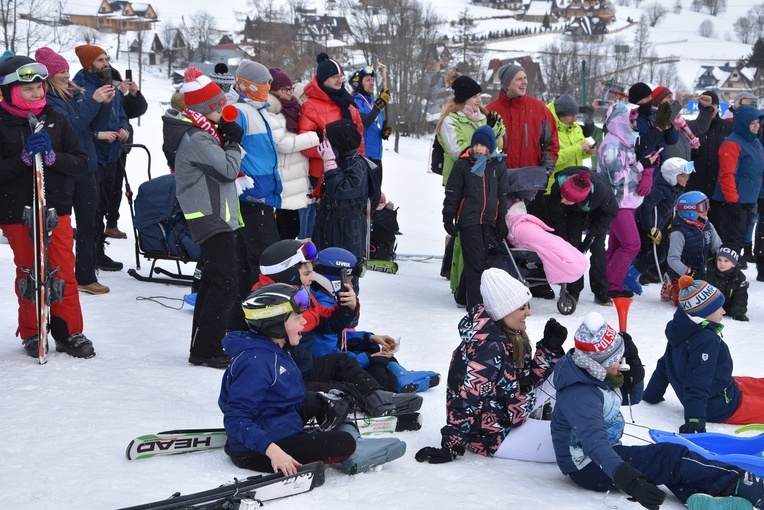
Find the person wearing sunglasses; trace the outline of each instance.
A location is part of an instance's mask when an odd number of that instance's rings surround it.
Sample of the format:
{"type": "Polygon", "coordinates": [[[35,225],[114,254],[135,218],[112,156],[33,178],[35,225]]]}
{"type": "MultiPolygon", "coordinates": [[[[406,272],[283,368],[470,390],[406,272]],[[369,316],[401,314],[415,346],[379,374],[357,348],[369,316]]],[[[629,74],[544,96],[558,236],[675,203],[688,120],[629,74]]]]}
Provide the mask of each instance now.
{"type": "Polygon", "coordinates": [[[382,141],[388,139],[393,130],[386,120],[386,108],[391,98],[390,91],[385,88],[381,89],[376,99],[374,98],[375,78],[376,74],[373,68],[367,65],[354,72],[350,79],[350,83],[355,101],[360,113],[364,128],[363,137],[366,156],[378,166],[377,175],[380,188],[382,183],[382,141]]]}
{"type": "Polygon", "coordinates": [[[21,336],[25,352],[36,359],[39,354],[39,341],[36,308],[33,302],[21,295],[18,284],[27,281],[26,268],[34,268],[30,226],[22,221],[25,207],[33,207],[34,161],[37,154],[42,156],[47,206],[58,214],[58,225],[52,228],[48,246],[48,268],[59,268],[54,278],[65,283],[63,295],[52,297],[50,308],[50,333],[56,343],[56,350],[81,358],[90,358],[96,355],[92,343],[83,333],[84,326],[75,271],[75,256],[73,250],[73,230],[71,225],[72,195],[69,186],[69,176],[77,177],[86,172],[88,167],[87,154],[81,147],[76,132],[64,115],[48,104],[46,98],[48,71],[45,66],[28,57],[17,55],[0,61],[0,89],[3,99],[0,103],[0,145],[2,149],[0,196],[0,226],[14,254],[16,289],[19,306],[17,334],[21,336]],[[28,118],[31,113],[44,123],[43,130],[33,134],[28,118]]]}

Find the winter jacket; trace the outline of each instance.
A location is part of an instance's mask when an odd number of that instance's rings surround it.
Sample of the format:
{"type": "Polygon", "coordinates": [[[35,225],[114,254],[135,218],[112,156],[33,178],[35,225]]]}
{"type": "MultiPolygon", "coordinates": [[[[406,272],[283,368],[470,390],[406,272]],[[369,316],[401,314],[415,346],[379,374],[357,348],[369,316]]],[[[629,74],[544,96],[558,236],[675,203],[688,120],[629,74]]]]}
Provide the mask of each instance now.
{"type": "Polygon", "coordinates": [[[632,130],[629,118],[629,111],[624,103],[618,103],[612,107],[606,123],[608,131],[599,149],[598,166],[598,172],[607,175],[620,209],[636,209],[642,202],[644,198],[637,194],[637,188],[642,177],[643,168],[636,158],[634,147],[638,134],[632,130]]]}
{"type": "Polygon", "coordinates": [[[123,108],[128,119],[131,119],[139,117],[146,113],[148,107],[148,103],[140,90],[138,90],[136,94],[132,95],[129,93],[123,95],[123,108]]]}
{"type": "Polygon", "coordinates": [[[551,190],[550,194],[555,204],[561,200],[560,186],[570,177],[581,172],[589,172],[592,189],[589,195],[585,201],[575,206],[589,215],[589,233],[593,239],[602,237],[606,235],[613,219],[617,216],[619,207],[607,176],[596,172],[591,171],[584,167],[570,167],[556,173],[556,178],[551,190]]]}
{"type": "Polygon", "coordinates": [[[552,233],[553,229],[545,224],[542,220],[530,214],[523,214],[513,215],[507,212],[506,219],[509,229],[509,241],[514,247],[528,249],[535,251],[543,262],[544,273],[549,284],[573,283],[582,277],[588,267],[588,260],[580,251],[562,238],[552,233]]]}
{"type": "MultiPolygon", "coordinates": [[[[298,121],[299,133],[314,131],[325,132],[326,125],[343,117],[341,109],[320,87],[315,75],[305,88],[304,92],[308,99],[302,106],[301,113],[298,121]]],[[[309,173],[311,177],[318,179],[323,176],[323,162],[315,146],[304,150],[303,154],[309,158],[309,173]]],[[[363,126],[358,109],[351,106],[350,111],[353,122],[357,125],[359,133],[363,135],[363,126]]],[[[365,155],[363,138],[358,149],[361,155],[365,155]]],[[[316,187],[320,190],[320,186],[316,187]]]]}
{"type": "MultiPolygon", "coordinates": [[[[116,162],[119,149],[122,143],[118,141],[111,143],[97,139],[97,133],[101,131],[118,131],[122,129],[129,132],[130,128],[123,106],[124,96],[118,92],[110,103],[101,103],[99,111],[91,123],[98,161],[98,165],[104,167],[111,163],[116,162]]],[[[104,85],[103,81],[94,73],[82,68],[74,77],[72,81],[85,89],[84,95],[91,98],[97,89],[104,85]]]]}
{"type": "Polygon", "coordinates": [[[251,204],[262,204],[276,208],[281,208],[281,199],[282,185],[280,176],[278,172],[278,148],[274,140],[271,128],[266,118],[266,110],[268,103],[253,101],[243,97],[233,105],[240,111],[236,121],[242,128],[244,132],[241,144],[246,156],[242,159],[240,170],[254,181],[254,187],[244,190],[239,197],[241,201],[251,204]]]}
{"type": "Polygon", "coordinates": [[[49,87],[46,97],[47,103],[65,116],[76,132],[81,147],[87,154],[87,173],[93,173],[98,171],[98,163],[94,139],[94,133],[91,127],[91,123],[99,111],[101,104],[76,89],[71,89],[72,97],[68,99],[61,98],[53,89],[49,87]]]}
{"type": "Polygon", "coordinates": [[[187,119],[171,108],[162,118],[166,146],[176,153],[175,164],[176,196],[189,226],[193,240],[198,245],[219,233],[235,231],[242,225],[239,210],[239,202],[234,182],[238,176],[241,159],[241,150],[238,144],[229,144],[224,148],[208,133],[196,127],[187,119]]]}
{"type": "Polygon", "coordinates": [[[363,93],[354,93],[354,99],[359,111],[362,122],[364,128],[363,133],[365,156],[371,159],[378,160],[382,160],[382,130],[386,122],[385,113],[374,106],[374,98],[363,93]]]}
{"type": "MultiPolygon", "coordinates": [[[[456,162],[471,145],[471,138],[477,128],[486,124],[486,117],[481,113],[478,121],[474,121],[460,111],[451,113],[444,118],[436,135],[444,151],[443,176],[442,182],[445,187],[453,167],[456,162]]],[[[503,123],[496,123],[492,129],[497,139],[497,149],[501,150],[505,127],[503,123]]]]}
{"type": "MultiPolygon", "coordinates": [[[[688,161],[693,160],[692,155],[692,149],[686,133],[682,130],[677,130],[677,143],[665,145],[665,149],[660,155],[662,160],[665,161],[673,157],[679,157],[688,161]]],[[[714,111],[712,107],[705,108],[701,106],[696,119],[685,121],[695,137],[700,139],[700,135],[707,132],[714,117],[714,111]]],[[[675,118],[684,106],[677,101],[672,102],[672,114],[675,118]]]]}
{"type": "MultiPolygon", "coordinates": [[[[25,206],[33,206],[34,169],[25,164],[20,155],[31,132],[27,118],[17,117],[0,108],[0,224],[16,224],[22,222],[22,216],[25,206]]],[[[46,117],[44,129],[49,136],[52,150],[56,153],[55,164],[43,168],[45,183],[45,194],[47,206],[55,209],[59,216],[71,215],[72,198],[67,185],[68,176],[83,175],[87,170],[87,154],[81,147],[75,130],[67,121],[65,116],[47,104],[38,118],[46,117]]]]}
{"type": "Polygon", "coordinates": [[[749,126],[751,122],[762,117],[759,110],[749,106],[742,106],[736,110],[733,120],[733,132],[722,144],[719,149],[719,177],[713,196],[714,200],[722,202],[745,204],[757,203],[764,173],[764,148],[758,139],[757,134],[750,131],[749,126]]]}
{"type": "Polygon", "coordinates": [[[547,106],[555,120],[558,136],[559,150],[553,173],[549,180],[545,194],[549,195],[554,182],[555,175],[566,168],[573,166],[579,167],[583,165],[583,160],[591,157],[584,152],[581,144],[585,139],[582,127],[578,124],[574,122],[570,127],[559,120],[553,100],[547,106]]]}
{"type": "Polygon", "coordinates": [[[668,274],[673,278],[677,278],[692,271],[696,272],[693,278],[702,279],[706,273],[709,257],[717,252],[721,245],[721,240],[712,224],[707,221],[696,220],[692,221],[684,220],[680,215],[676,215],[672,221],[671,234],[669,240],[669,250],[667,254],[668,274]]]}
{"type": "Polygon", "coordinates": [[[679,185],[672,186],[659,172],[653,183],[650,193],[645,197],[643,203],[636,209],[636,220],[638,224],[643,232],[649,232],[651,228],[656,226],[659,230],[664,231],[671,222],[674,215],[675,207],[677,198],[684,192],[684,188],[679,185]],[[656,215],[656,206],[657,208],[657,218],[656,215]]]}
{"type": "Polygon", "coordinates": [[[442,214],[445,223],[450,223],[455,219],[458,228],[479,225],[495,226],[497,221],[502,221],[506,214],[508,188],[507,171],[502,162],[502,156],[489,158],[486,163],[484,172],[480,175],[475,175],[472,171],[476,160],[466,151],[464,157],[460,158],[454,166],[447,182],[442,214]]]}
{"type": "Polygon", "coordinates": [[[563,474],[569,474],[585,468],[590,462],[594,462],[611,478],[624,461],[612,447],[620,444],[624,426],[624,419],[619,409],[623,402],[621,390],[612,388],[610,382],[597,380],[574,363],[571,350],[559,360],[554,369],[553,382],[556,389],[556,402],[551,425],[552,440],[558,465],[563,474]]]}
{"type": "Polygon", "coordinates": [[[309,196],[312,190],[308,174],[308,159],[301,151],[318,145],[319,141],[317,134],[313,131],[300,134],[289,132],[286,128],[286,118],[282,112],[282,105],[279,99],[271,93],[267,110],[267,119],[270,125],[273,137],[278,149],[278,169],[283,189],[281,193],[281,209],[296,210],[304,208],[314,201],[309,196]]]}
{"type": "Polygon", "coordinates": [[[665,353],[660,359],[644,393],[643,400],[652,403],[661,402],[668,382],[684,407],[685,421],[696,419],[702,422],[722,423],[733,415],[740,403],[741,393],[732,376],[733,362],[727,345],[721,337],[722,325],[689,316],[679,307],[665,329],[667,341],[665,353]]]}
{"type": "MultiPolygon", "coordinates": [[[[482,305],[477,305],[458,324],[462,342],[454,351],[449,369],[447,388],[447,425],[441,429],[442,446],[461,454],[465,449],[486,456],[494,454],[512,427],[521,426],[526,420],[536,400],[534,390],[551,375],[553,366],[562,353],[553,353],[537,342],[535,356],[526,351],[522,368],[515,365],[513,359],[513,343],[492,321],[482,305]]],[[[524,341],[528,340],[525,332],[518,332],[524,341]]]]}
{"type": "Polygon", "coordinates": [[[503,151],[507,156],[506,163],[508,169],[530,166],[544,166],[550,175],[554,169],[560,147],[558,140],[557,126],[555,118],[542,101],[527,95],[517,98],[509,98],[502,89],[498,98],[487,106],[488,111],[497,111],[501,116],[506,127],[506,135],[503,141],[503,151]]]}
{"type": "Polygon", "coordinates": [[[734,266],[726,271],[722,272],[714,264],[705,275],[704,279],[718,289],[724,295],[725,299],[723,307],[727,315],[731,316],[740,314],[745,315],[747,312],[749,282],[739,266],[734,266]]]}
{"type": "Polygon", "coordinates": [[[732,133],[732,122],[724,121],[718,114],[712,120],[708,130],[702,133],[695,133],[700,141],[700,148],[692,150],[692,160],[695,164],[695,173],[691,175],[686,187],[686,191],[701,191],[708,197],[713,197],[718,178],[719,166],[719,148],[723,142],[732,133]]]}
{"type": "MultiPolygon", "coordinates": [[[[635,148],[637,159],[641,159],[652,153],[657,151],[662,148],[665,150],[659,154],[658,158],[654,164],[656,171],[660,168],[662,162],[668,158],[664,155],[666,146],[676,144],[678,140],[678,134],[672,123],[665,131],[659,130],[656,125],[655,114],[656,111],[654,107],[650,114],[645,114],[640,111],[636,122],[639,135],[635,148]]],[[[672,121],[676,115],[672,113],[672,121]]]]}
{"type": "Polygon", "coordinates": [[[233,452],[242,453],[252,451],[264,454],[269,445],[302,432],[303,428],[302,408],[306,392],[300,373],[295,363],[286,351],[267,337],[248,331],[234,331],[227,334],[223,339],[223,347],[233,358],[223,377],[218,404],[223,413],[228,445],[233,452]]]}

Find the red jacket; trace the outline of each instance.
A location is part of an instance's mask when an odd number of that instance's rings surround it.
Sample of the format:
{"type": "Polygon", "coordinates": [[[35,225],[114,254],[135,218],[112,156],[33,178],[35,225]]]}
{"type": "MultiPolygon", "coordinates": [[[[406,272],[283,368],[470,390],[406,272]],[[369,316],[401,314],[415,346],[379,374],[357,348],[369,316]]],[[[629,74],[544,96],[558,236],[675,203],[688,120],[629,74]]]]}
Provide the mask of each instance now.
{"type": "Polygon", "coordinates": [[[550,174],[553,171],[559,150],[559,146],[556,121],[553,115],[543,102],[528,95],[517,98],[508,98],[503,90],[499,94],[499,98],[486,106],[489,111],[495,111],[500,114],[506,127],[503,150],[507,156],[506,161],[507,168],[520,168],[530,166],[544,166],[550,174]]]}

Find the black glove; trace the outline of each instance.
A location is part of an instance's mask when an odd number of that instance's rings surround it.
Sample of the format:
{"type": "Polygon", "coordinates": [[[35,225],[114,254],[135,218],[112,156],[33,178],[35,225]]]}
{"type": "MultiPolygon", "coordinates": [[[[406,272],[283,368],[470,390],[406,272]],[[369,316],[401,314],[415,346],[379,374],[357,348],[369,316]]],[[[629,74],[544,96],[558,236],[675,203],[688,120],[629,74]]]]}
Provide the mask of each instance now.
{"type": "Polygon", "coordinates": [[[554,318],[550,318],[545,325],[544,334],[541,344],[552,352],[558,352],[562,350],[562,346],[566,339],[568,334],[567,328],[557,322],[554,318]]]}
{"type": "Polygon", "coordinates": [[[244,133],[242,127],[235,122],[221,122],[218,127],[218,132],[221,136],[225,145],[232,143],[241,144],[244,133]]]}
{"type": "Polygon", "coordinates": [[[643,365],[639,356],[638,350],[631,337],[628,333],[623,332],[618,333],[621,335],[624,341],[624,355],[626,363],[630,366],[630,369],[622,372],[624,379],[624,383],[629,385],[631,388],[643,381],[645,377],[645,370],[643,365]]]}
{"type": "Polygon", "coordinates": [[[705,422],[697,419],[689,419],[684,425],[680,426],[679,431],[680,434],[706,433],[705,422]]]}
{"type": "Polygon", "coordinates": [[[438,464],[450,462],[456,459],[457,454],[448,449],[449,448],[424,447],[415,454],[415,459],[419,462],[424,462],[426,461],[431,464],[438,464]]]}
{"type": "Polygon", "coordinates": [[[671,105],[666,102],[659,105],[656,114],[656,126],[663,131],[665,131],[671,127],[673,120],[672,118],[671,105]]]}
{"type": "Polygon", "coordinates": [[[582,254],[586,254],[589,250],[590,249],[594,239],[591,235],[587,235],[584,239],[579,245],[578,249],[582,254]]]}
{"type": "Polygon", "coordinates": [[[389,102],[391,98],[390,93],[388,89],[384,89],[380,91],[379,95],[374,102],[374,106],[383,111],[385,107],[389,102]]]}
{"type": "Polygon", "coordinates": [[[729,316],[734,320],[742,321],[746,322],[750,321],[746,314],[747,312],[747,308],[743,306],[739,305],[732,305],[730,309],[729,316]]]}
{"type": "Polygon", "coordinates": [[[455,224],[453,219],[450,219],[444,218],[444,228],[449,235],[453,237],[456,236],[457,232],[457,228],[455,224]]]}
{"type": "Polygon", "coordinates": [[[492,128],[501,120],[501,117],[499,113],[495,111],[492,111],[487,114],[487,118],[486,121],[488,126],[492,128]]]}
{"type": "Polygon", "coordinates": [[[495,232],[497,237],[502,240],[506,239],[509,233],[508,227],[505,221],[502,221],[502,218],[498,218],[496,223],[495,232]]]}
{"type": "Polygon", "coordinates": [[[579,113],[584,113],[584,124],[592,124],[594,121],[594,115],[595,109],[592,105],[579,106],[579,113]]]}
{"type": "Polygon", "coordinates": [[[328,392],[317,392],[316,397],[323,404],[322,409],[323,419],[318,428],[322,431],[333,430],[345,422],[351,407],[351,403],[348,397],[343,392],[333,389],[328,392]]]}
{"type": "Polygon", "coordinates": [[[640,472],[627,463],[623,463],[616,471],[613,477],[613,482],[616,487],[630,496],[644,507],[650,510],[659,510],[660,505],[665,501],[666,493],[644,477],[640,472]]]}
{"type": "Polygon", "coordinates": [[[385,123],[381,131],[381,136],[383,140],[387,140],[393,132],[393,128],[389,124],[385,123]]]}

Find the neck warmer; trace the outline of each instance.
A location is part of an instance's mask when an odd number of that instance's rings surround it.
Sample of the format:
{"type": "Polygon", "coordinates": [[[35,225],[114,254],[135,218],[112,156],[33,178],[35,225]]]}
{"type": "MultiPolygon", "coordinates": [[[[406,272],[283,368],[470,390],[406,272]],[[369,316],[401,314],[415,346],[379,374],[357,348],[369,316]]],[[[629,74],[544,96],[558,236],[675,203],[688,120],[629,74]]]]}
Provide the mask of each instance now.
{"type": "Polygon", "coordinates": [[[343,119],[353,120],[350,110],[351,105],[355,106],[355,101],[353,97],[344,87],[344,86],[339,89],[333,89],[325,87],[323,84],[318,84],[319,88],[336,104],[340,107],[343,119]]]}
{"type": "MultiPolygon", "coordinates": [[[[46,105],[46,98],[45,94],[41,100],[34,102],[29,102],[23,99],[18,86],[11,87],[11,102],[7,101],[1,101],[0,105],[6,111],[12,115],[23,118],[27,117],[29,113],[39,116],[46,105]]],[[[47,86],[43,83],[44,90],[47,94],[47,86]]]]}
{"type": "Polygon", "coordinates": [[[468,105],[466,105],[462,108],[461,112],[471,120],[477,122],[483,118],[482,112],[478,109],[475,109],[468,105]]]}
{"type": "Polygon", "coordinates": [[[612,388],[617,389],[623,386],[624,382],[624,375],[620,372],[618,372],[614,375],[610,373],[607,373],[605,380],[609,382],[612,388]]]}
{"type": "Polygon", "coordinates": [[[207,117],[200,113],[187,108],[183,111],[184,115],[190,119],[194,126],[204,131],[209,134],[222,146],[222,140],[215,126],[207,117]]]}
{"type": "Polygon", "coordinates": [[[286,121],[286,130],[291,133],[298,133],[298,119],[301,111],[301,107],[298,101],[293,96],[290,100],[283,99],[279,99],[282,106],[282,113],[284,114],[286,121]]]}
{"type": "Polygon", "coordinates": [[[268,95],[270,91],[270,84],[259,84],[237,76],[236,79],[235,89],[243,96],[254,101],[266,103],[268,99],[268,95]]]}

